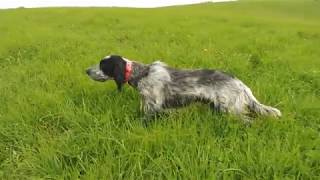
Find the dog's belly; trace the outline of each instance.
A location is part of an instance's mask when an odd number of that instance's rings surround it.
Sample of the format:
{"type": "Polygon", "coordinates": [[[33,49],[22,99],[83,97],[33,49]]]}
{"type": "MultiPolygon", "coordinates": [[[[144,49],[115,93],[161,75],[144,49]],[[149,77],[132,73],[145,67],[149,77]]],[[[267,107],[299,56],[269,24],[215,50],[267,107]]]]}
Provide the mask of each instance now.
{"type": "Polygon", "coordinates": [[[163,105],[164,108],[172,108],[183,107],[189,105],[194,102],[208,103],[213,101],[208,98],[206,98],[199,96],[191,94],[187,95],[176,94],[174,95],[169,96],[171,97],[167,97],[163,105]]]}
{"type": "Polygon", "coordinates": [[[176,96],[178,95],[174,96],[173,96],[166,99],[164,104],[163,105],[164,108],[173,108],[186,106],[188,105],[196,99],[189,97],[176,96]]]}

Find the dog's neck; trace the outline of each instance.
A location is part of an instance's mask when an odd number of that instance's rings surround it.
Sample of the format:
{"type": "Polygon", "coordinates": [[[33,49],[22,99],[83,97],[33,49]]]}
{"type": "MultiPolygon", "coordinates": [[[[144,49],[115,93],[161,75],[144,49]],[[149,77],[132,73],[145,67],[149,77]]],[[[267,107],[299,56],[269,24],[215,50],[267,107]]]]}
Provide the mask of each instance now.
{"type": "Polygon", "coordinates": [[[148,72],[148,66],[144,64],[138,63],[134,61],[132,61],[131,64],[131,74],[128,80],[128,84],[135,88],[137,87],[138,83],[143,77],[147,76],[148,72]]]}

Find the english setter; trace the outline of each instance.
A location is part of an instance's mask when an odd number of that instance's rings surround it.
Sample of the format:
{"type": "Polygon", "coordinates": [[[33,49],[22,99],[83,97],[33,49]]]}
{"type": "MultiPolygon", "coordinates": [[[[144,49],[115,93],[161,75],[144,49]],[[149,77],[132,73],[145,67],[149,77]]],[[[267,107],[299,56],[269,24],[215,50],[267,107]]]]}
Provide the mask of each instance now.
{"type": "Polygon", "coordinates": [[[102,59],[99,64],[86,70],[87,74],[94,80],[103,82],[107,80],[114,80],[117,85],[118,90],[121,91],[122,86],[126,83],[138,90],[142,98],[143,111],[147,115],[155,114],[162,111],[167,108],[179,107],[187,105],[193,102],[202,102],[208,104],[215,111],[235,114],[244,117],[253,114],[265,116],[280,117],[281,113],[278,109],[261,104],[253,95],[250,89],[241,81],[232,75],[216,70],[203,69],[193,70],[180,70],[172,68],[159,61],[147,65],[133,61],[127,59],[117,55],[111,55],[102,59]]]}

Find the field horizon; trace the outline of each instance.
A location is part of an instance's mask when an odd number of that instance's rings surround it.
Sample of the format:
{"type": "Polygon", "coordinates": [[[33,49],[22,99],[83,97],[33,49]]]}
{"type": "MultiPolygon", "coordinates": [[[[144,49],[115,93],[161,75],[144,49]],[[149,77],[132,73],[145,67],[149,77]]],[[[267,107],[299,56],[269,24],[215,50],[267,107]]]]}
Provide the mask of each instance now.
{"type": "Polygon", "coordinates": [[[235,2],[181,6],[152,9],[108,8],[55,8],[0,10],[0,179],[320,179],[320,173],[320,20],[320,1],[314,0],[269,0],[241,0],[235,2]],[[100,83],[90,80],[85,73],[86,68],[99,62],[101,58],[110,54],[117,54],[147,64],[159,59],[172,67],[189,69],[206,68],[222,70],[234,75],[247,84],[261,103],[275,107],[281,110],[283,117],[278,120],[267,118],[256,118],[255,122],[248,126],[237,117],[213,114],[207,106],[196,103],[184,108],[177,109],[166,115],[159,117],[147,127],[144,126],[139,108],[139,95],[132,87],[125,86],[123,92],[117,92],[114,82],[100,83]]]}

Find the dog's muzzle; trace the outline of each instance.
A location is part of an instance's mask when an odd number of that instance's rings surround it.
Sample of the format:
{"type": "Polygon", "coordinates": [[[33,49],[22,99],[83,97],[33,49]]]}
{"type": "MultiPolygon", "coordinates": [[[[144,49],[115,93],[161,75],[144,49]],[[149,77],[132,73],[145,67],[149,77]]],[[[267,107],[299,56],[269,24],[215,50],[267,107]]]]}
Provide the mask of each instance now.
{"type": "Polygon", "coordinates": [[[104,81],[112,79],[112,78],[104,74],[100,69],[99,65],[98,65],[91,67],[87,69],[86,70],[87,75],[92,79],[96,81],[104,82],[104,81]]]}

